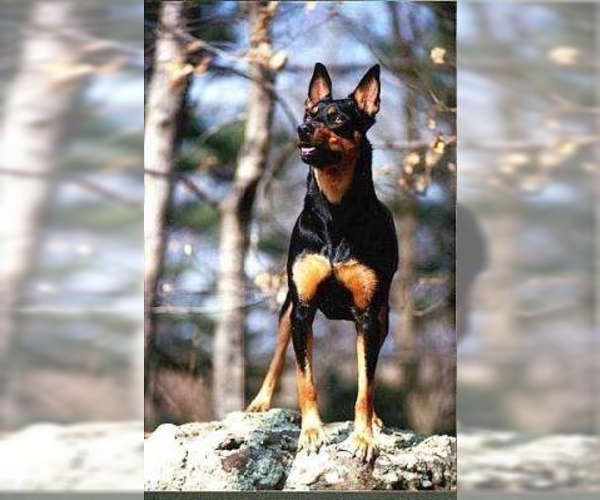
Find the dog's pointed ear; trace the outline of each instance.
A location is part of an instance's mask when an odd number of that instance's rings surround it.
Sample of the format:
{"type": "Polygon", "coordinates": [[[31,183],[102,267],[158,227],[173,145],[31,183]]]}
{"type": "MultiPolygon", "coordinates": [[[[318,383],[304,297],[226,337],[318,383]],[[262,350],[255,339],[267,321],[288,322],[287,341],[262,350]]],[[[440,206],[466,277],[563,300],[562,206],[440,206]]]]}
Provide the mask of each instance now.
{"type": "Polygon", "coordinates": [[[362,78],[358,85],[350,97],[354,99],[360,110],[364,112],[367,116],[372,117],[378,112],[380,104],[380,66],[377,64],[370,68],[362,78]]]}
{"type": "Polygon", "coordinates": [[[306,103],[306,107],[309,108],[314,106],[321,100],[331,96],[332,88],[332,82],[325,66],[318,61],[315,65],[312,77],[309,85],[308,96],[306,103]]]}

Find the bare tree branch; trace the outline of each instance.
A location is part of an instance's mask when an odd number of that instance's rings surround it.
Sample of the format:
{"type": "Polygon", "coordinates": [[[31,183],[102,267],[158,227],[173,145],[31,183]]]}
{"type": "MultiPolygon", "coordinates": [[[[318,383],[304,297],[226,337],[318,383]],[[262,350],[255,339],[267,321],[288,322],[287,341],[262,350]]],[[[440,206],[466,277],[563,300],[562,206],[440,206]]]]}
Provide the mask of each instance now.
{"type": "Polygon", "coordinates": [[[140,201],[126,197],[119,193],[80,175],[70,175],[57,172],[48,172],[30,171],[19,169],[0,168],[0,174],[11,176],[29,178],[36,178],[65,183],[73,183],[107,198],[132,207],[136,207],[140,206],[140,201]]]}
{"type": "Polygon", "coordinates": [[[153,169],[146,168],[144,173],[154,176],[160,177],[164,179],[176,180],[184,185],[202,201],[215,208],[218,208],[220,202],[195,183],[187,175],[173,171],[169,172],[164,172],[153,169]]]}
{"type": "Polygon", "coordinates": [[[500,150],[502,151],[539,149],[556,147],[562,143],[569,143],[576,146],[581,146],[596,145],[600,144],[600,135],[578,136],[570,136],[560,137],[553,141],[548,139],[530,140],[524,140],[489,142],[470,142],[461,140],[460,147],[465,149],[480,150],[500,150]]]}
{"type": "MultiPolygon", "coordinates": [[[[432,141],[416,140],[418,141],[394,142],[389,141],[379,142],[374,141],[372,144],[375,149],[388,150],[413,151],[424,150],[432,148],[432,141]]],[[[457,139],[455,135],[454,136],[439,138],[447,146],[454,145],[457,139]]]]}

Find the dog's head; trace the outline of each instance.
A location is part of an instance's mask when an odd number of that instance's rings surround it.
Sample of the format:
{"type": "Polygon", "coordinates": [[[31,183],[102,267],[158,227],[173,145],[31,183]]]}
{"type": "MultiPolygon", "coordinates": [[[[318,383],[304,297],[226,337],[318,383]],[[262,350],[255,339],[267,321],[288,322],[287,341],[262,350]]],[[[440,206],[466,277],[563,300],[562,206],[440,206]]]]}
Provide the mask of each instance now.
{"type": "Polygon", "coordinates": [[[355,156],[366,132],[375,123],[375,116],[379,109],[380,99],[380,66],[376,65],[370,68],[360,81],[355,90],[346,99],[333,99],[331,79],[324,64],[316,63],[309,86],[307,99],[305,103],[305,113],[303,122],[298,127],[298,144],[302,161],[317,168],[340,164],[348,157],[355,156]]]}

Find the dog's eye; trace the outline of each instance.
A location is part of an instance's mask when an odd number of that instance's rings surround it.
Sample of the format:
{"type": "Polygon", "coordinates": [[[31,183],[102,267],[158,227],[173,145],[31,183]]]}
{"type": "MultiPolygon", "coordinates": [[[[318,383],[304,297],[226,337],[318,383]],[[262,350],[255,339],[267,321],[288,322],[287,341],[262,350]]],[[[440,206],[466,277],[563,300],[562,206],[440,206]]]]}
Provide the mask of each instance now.
{"type": "Polygon", "coordinates": [[[333,123],[337,125],[339,125],[345,122],[345,118],[343,115],[339,114],[338,114],[333,117],[333,123]]]}

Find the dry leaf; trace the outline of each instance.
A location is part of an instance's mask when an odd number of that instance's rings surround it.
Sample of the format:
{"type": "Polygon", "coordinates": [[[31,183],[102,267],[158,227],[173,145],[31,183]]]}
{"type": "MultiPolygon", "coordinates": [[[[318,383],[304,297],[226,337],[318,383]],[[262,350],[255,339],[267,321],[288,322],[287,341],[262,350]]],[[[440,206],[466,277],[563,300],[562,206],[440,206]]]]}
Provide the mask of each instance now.
{"type": "Polygon", "coordinates": [[[521,152],[515,152],[509,153],[504,155],[500,160],[502,164],[506,164],[515,167],[515,168],[526,164],[531,161],[530,157],[526,154],[521,152]]]}
{"type": "Polygon", "coordinates": [[[95,72],[96,68],[90,64],[78,63],[56,63],[52,64],[48,64],[46,68],[50,74],[53,82],[59,85],[70,82],[91,74],[95,72]]]}
{"type": "Polygon", "coordinates": [[[438,163],[442,156],[442,153],[441,153],[434,149],[429,149],[431,150],[427,150],[425,157],[425,163],[428,168],[433,168],[438,163]]]}
{"type": "Polygon", "coordinates": [[[560,65],[571,65],[575,63],[580,53],[579,49],[572,47],[564,46],[560,46],[554,48],[548,52],[548,58],[553,62],[560,65]]]}
{"type": "Polygon", "coordinates": [[[109,41],[98,39],[100,40],[94,40],[87,43],[80,47],[80,51],[89,53],[92,52],[97,52],[109,49],[113,46],[109,41]]]}
{"type": "Polygon", "coordinates": [[[284,50],[280,50],[271,56],[269,63],[269,68],[274,71],[278,71],[282,70],[285,66],[287,62],[288,58],[288,53],[284,50]]]}
{"type": "Polygon", "coordinates": [[[202,58],[200,62],[196,64],[194,70],[195,74],[205,74],[208,69],[212,61],[212,57],[208,55],[207,55],[202,58]]]}
{"type": "Polygon", "coordinates": [[[204,42],[200,40],[195,40],[185,45],[185,50],[187,53],[191,53],[196,52],[205,46],[204,42]]]}
{"type": "Polygon", "coordinates": [[[427,189],[431,182],[431,180],[430,176],[426,175],[420,175],[416,177],[415,186],[415,190],[419,193],[424,193],[427,189]]]}
{"type": "Polygon", "coordinates": [[[413,151],[413,152],[409,153],[405,158],[405,165],[409,165],[414,166],[418,164],[420,160],[420,156],[419,153],[413,151]]]}
{"type": "Polygon", "coordinates": [[[561,163],[563,158],[560,155],[553,151],[544,151],[539,154],[537,161],[539,166],[546,169],[553,168],[557,166],[561,163]]]}
{"type": "Polygon", "coordinates": [[[121,57],[116,57],[110,60],[97,68],[97,72],[103,74],[107,74],[114,73],[121,70],[126,64],[129,59],[125,56],[119,56],[121,57]]]}
{"type": "Polygon", "coordinates": [[[530,193],[534,192],[538,190],[542,187],[544,180],[542,176],[538,175],[533,175],[526,177],[521,181],[520,188],[524,191],[530,193]]]}
{"type": "Polygon", "coordinates": [[[431,148],[435,153],[440,155],[444,153],[446,145],[444,141],[442,140],[440,136],[436,136],[436,137],[433,141],[430,146],[431,148]]]}
{"type": "Polygon", "coordinates": [[[434,64],[445,64],[446,49],[439,47],[433,47],[435,48],[431,49],[430,56],[431,59],[434,64]]]}
{"type": "Polygon", "coordinates": [[[556,151],[563,156],[569,156],[573,154],[577,149],[576,143],[571,140],[567,138],[561,138],[553,145],[556,151]]]}

